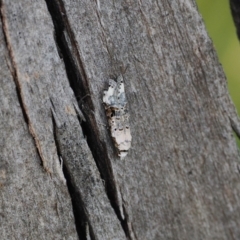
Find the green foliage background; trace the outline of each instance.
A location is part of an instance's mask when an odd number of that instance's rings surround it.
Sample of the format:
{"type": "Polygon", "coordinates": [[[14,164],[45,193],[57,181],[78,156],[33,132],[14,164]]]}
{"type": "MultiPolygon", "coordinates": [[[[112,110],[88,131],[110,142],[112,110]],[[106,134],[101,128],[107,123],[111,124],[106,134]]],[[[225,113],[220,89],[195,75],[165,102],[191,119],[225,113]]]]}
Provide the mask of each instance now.
{"type": "MultiPolygon", "coordinates": [[[[198,5],[199,10],[202,15],[209,35],[213,41],[216,50],[220,61],[222,65],[228,81],[228,88],[232,99],[236,107],[239,115],[240,113],[240,44],[237,38],[236,30],[232,18],[229,4],[229,0],[196,0],[198,5]]],[[[240,146],[240,141],[238,141],[238,145],[240,146]]]]}

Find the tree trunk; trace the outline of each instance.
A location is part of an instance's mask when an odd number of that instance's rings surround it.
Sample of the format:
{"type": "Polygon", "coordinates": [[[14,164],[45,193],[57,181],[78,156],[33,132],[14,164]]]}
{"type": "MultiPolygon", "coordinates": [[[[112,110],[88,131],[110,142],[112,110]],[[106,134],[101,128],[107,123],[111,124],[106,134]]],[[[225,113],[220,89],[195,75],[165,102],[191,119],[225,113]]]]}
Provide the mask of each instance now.
{"type": "Polygon", "coordinates": [[[38,1],[0,0],[1,19],[0,26],[0,128],[1,132],[0,173],[1,206],[0,219],[1,239],[129,239],[134,240],[165,239],[240,239],[240,207],[239,156],[232,129],[240,136],[240,124],[234,107],[229,97],[224,74],[193,0],[107,1],[54,0],[38,1]],[[102,99],[109,79],[116,79],[119,75],[123,76],[128,104],[129,119],[132,137],[132,147],[124,159],[119,158],[111,136],[102,99]]]}

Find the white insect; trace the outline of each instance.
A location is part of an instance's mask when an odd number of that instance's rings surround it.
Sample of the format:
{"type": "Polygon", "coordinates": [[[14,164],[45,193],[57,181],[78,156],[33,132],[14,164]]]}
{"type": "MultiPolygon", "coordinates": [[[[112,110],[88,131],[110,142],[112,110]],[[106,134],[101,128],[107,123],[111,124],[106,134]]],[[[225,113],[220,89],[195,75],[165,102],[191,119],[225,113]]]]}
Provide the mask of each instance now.
{"type": "Polygon", "coordinates": [[[130,130],[129,121],[129,115],[127,111],[127,103],[122,74],[117,78],[117,82],[111,79],[109,81],[109,85],[108,90],[104,91],[103,101],[105,104],[106,113],[108,120],[112,137],[116,148],[118,152],[118,156],[122,159],[126,156],[131,146],[131,142],[132,138],[130,130]]]}

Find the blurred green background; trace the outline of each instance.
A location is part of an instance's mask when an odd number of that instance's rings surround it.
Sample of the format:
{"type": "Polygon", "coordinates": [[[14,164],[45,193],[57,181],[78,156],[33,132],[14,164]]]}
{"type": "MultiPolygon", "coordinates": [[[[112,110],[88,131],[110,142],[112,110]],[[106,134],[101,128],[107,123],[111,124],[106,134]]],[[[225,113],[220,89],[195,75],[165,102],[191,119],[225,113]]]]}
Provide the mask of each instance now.
{"type": "MultiPolygon", "coordinates": [[[[236,30],[232,18],[229,4],[229,0],[217,0],[213,1],[209,0],[196,0],[200,12],[203,18],[209,35],[213,41],[216,50],[220,61],[222,65],[227,78],[228,84],[228,88],[232,99],[237,109],[239,116],[240,114],[240,44],[237,38],[236,30]]],[[[240,141],[238,141],[238,145],[240,146],[240,141]]]]}

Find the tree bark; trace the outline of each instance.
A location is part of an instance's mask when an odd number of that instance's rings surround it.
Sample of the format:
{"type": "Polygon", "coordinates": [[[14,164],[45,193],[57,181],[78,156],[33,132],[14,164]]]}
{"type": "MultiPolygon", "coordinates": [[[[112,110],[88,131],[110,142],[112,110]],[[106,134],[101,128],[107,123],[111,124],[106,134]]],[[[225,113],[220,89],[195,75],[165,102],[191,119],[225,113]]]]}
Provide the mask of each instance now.
{"type": "Polygon", "coordinates": [[[203,23],[193,0],[109,1],[49,0],[32,1],[0,0],[1,19],[0,34],[0,112],[1,146],[0,178],[1,202],[0,227],[3,239],[139,239],[240,239],[240,208],[239,155],[233,132],[240,136],[240,122],[228,94],[225,77],[203,23]],[[107,87],[109,78],[114,79],[123,74],[128,103],[132,136],[132,146],[126,158],[120,160],[111,137],[102,100],[103,92],[107,87]]]}

